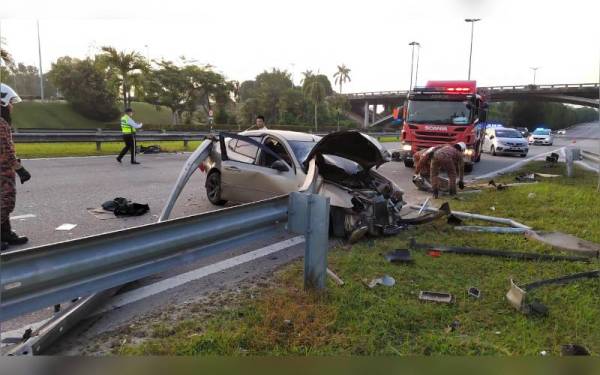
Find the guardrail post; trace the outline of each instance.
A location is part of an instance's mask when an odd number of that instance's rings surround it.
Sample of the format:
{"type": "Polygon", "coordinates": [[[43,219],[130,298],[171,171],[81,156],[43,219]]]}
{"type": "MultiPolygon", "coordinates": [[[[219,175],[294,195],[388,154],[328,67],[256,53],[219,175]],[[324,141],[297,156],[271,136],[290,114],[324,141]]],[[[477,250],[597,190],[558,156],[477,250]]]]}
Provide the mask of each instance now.
{"type": "Polygon", "coordinates": [[[188,148],[188,144],[189,140],[188,139],[184,139],[183,141],[183,145],[186,150],[188,148]]]}
{"type": "Polygon", "coordinates": [[[288,230],[293,233],[304,234],[305,238],[304,281],[304,286],[305,290],[324,290],[326,286],[327,258],[329,227],[329,218],[330,202],[328,198],[315,194],[310,194],[295,192],[291,192],[288,213],[288,230]]]}
{"type": "Polygon", "coordinates": [[[568,147],[566,148],[565,149],[565,155],[567,172],[567,176],[569,177],[573,177],[573,166],[574,160],[578,160],[581,158],[580,155],[580,149],[578,148],[572,147],[568,147]]]}
{"type": "Polygon", "coordinates": [[[103,142],[99,141],[96,141],[96,151],[101,151],[101,143],[103,142]]]}

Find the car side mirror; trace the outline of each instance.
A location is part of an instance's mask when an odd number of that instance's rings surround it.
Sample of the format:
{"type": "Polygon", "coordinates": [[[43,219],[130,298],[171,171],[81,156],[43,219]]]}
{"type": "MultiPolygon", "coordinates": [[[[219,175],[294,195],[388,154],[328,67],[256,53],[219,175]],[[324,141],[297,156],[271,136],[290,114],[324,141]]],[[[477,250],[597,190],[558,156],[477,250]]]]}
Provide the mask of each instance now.
{"type": "Polygon", "coordinates": [[[281,160],[277,160],[271,164],[271,168],[281,172],[285,172],[289,171],[289,169],[287,165],[281,160]]]}

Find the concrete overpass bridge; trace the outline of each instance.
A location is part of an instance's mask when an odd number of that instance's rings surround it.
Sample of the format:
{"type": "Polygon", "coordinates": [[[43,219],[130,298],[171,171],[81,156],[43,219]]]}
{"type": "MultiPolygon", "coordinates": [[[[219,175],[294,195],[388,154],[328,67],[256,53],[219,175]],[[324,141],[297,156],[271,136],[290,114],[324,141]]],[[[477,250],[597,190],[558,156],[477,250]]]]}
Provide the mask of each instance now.
{"type": "MultiPolygon", "coordinates": [[[[600,83],[583,83],[581,84],[522,85],[500,86],[478,87],[478,93],[486,98],[488,102],[534,100],[555,102],[593,107],[598,109],[600,101],[599,89],[600,83]]],[[[349,117],[362,124],[364,128],[383,124],[391,120],[391,113],[394,107],[402,105],[406,99],[408,91],[387,91],[354,93],[344,94],[348,99],[351,106],[349,117]]]]}

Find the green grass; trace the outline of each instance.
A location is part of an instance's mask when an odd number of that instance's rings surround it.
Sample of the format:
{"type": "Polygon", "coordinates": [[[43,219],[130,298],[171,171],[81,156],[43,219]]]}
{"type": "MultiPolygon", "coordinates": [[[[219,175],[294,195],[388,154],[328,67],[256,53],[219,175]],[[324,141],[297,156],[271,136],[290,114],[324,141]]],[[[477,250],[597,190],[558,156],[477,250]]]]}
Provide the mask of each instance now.
{"type": "MultiPolygon", "coordinates": [[[[586,346],[594,353],[600,353],[600,280],[591,280],[560,287],[554,286],[537,290],[534,295],[551,310],[546,318],[526,317],[510,306],[505,297],[511,277],[520,283],[598,268],[597,260],[590,264],[570,262],[534,262],[445,254],[437,259],[413,250],[415,264],[411,265],[393,265],[385,261],[381,254],[394,249],[406,247],[410,237],[426,243],[473,246],[517,251],[550,252],[549,248],[516,235],[479,234],[456,232],[444,220],[405,232],[397,236],[329,250],[329,266],[347,283],[342,288],[329,281],[327,292],[320,296],[302,291],[302,261],[291,263],[273,276],[275,288],[264,288],[258,298],[246,298],[237,307],[226,309],[208,318],[194,318],[192,312],[185,321],[164,321],[145,342],[120,348],[121,354],[164,355],[331,355],[537,355],[544,350],[553,355],[559,355],[561,344],[574,343],[586,346]],[[420,302],[417,297],[420,290],[451,292],[457,303],[446,305],[420,302]],[[388,274],[397,279],[394,287],[365,288],[362,281],[388,274]],[[476,285],[482,292],[482,299],[476,300],[467,297],[466,289],[476,285]],[[456,319],[461,323],[456,331],[446,332],[445,328],[456,319]]],[[[600,243],[600,194],[595,191],[597,176],[577,169],[575,178],[548,179],[541,183],[502,191],[487,191],[450,202],[453,209],[512,218],[538,229],[561,231],[600,243]]],[[[563,172],[562,167],[544,168],[540,162],[527,166],[529,171],[541,170],[546,173],[563,172]]],[[[506,176],[502,180],[510,180],[515,176],[506,176]]]]}
{"type": "MultiPolygon", "coordinates": [[[[124,146],[123,142],[102,142],[100,151],[96,151],[96,144],[93,142],[70,142],[68,143],[19,143],[15,144],[17,156],[21,158],[45,158],[52,157],[85,156],[112,155],[118,154],[124,146]]],[[[192,151],[198,147],[201,141],[190,141],[187,148],[184,148],[183,141],[171,141],[153,142],[150,141],[146,142],[138,142],[138,145],[148,146],[151,145],[160,145],[163,150],[167,152],[180,151],[192,151]]]]}
{"type": "MultiPolygon", "coordinates": [[[[118,118],[113,121],[107,122],[96,121],[85,117],[76,112],[67,102],[49,102],[45,103],[29,101],[25,101],[15,106],[13,114],[13,124],[19,129],[39,128],[40,129],[81,129],[112,128],[117,129],[119,126],[118,118]]],[[[140,103],[136,102],[131,104],[135,112],[134,117],[137,121],[146,124],[164,124],[166,125],[171,123],[171,111],[166,108],[157,112],[155,106],[145,103],[140,103]]]]}
{"type": "Polygon", "coordinates": [[[393,136],[378,137],[378,141],[382,143],[389,142],[399,142],[399,135],[395,137],[393,136]]]}

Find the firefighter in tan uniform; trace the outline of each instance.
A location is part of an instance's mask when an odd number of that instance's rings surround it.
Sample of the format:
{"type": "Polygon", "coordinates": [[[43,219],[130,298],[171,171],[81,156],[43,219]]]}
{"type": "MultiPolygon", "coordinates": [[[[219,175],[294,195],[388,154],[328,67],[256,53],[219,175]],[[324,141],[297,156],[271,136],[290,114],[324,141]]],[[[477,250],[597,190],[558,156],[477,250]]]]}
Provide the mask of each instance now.
{"type": "Polygon", "coordinates": [[[20,245],[24,244],[28,241],[27,237],[18,236],[11,228],[10,219],[10,214],[15,208],[16,197],[15,174],[19,176],[21,183],[23,183],[32,177],[16,157],[11,132],[11,113],[13,104],[22,101],[15,91],[7,85],[0,83],[0,189],[0,193],[1,197],[0,202],[0,250],[5,250],[11,245],[20,245]]]}
{"type": "Polygon", "coordinates": [[[440,190],[449,191],[451,195],[456,194],[456,178],[458,172],[459,178],[458,186],[462,189],[464,188],[463,177],[464,179],[464,162],[462,158],[463,151],[466,147],[462,141],[452,146],[446,145],[432,147],[418,151],[413,157],[416,165],[415,172],[412,181],[420,190],[433,191],[434,197],[437,198],[440,190]],[[439,177],[439,172],[445,171],[448,175],[449,181],[439,177]]]}

